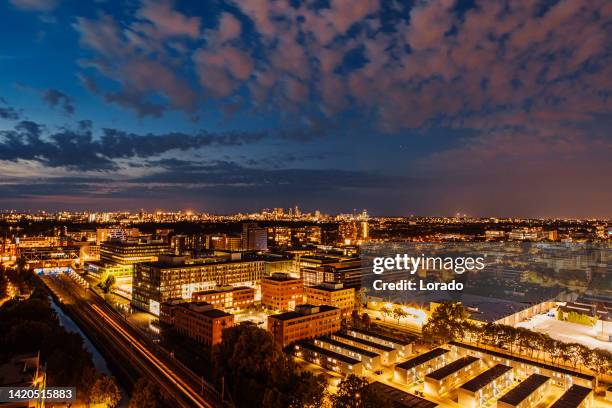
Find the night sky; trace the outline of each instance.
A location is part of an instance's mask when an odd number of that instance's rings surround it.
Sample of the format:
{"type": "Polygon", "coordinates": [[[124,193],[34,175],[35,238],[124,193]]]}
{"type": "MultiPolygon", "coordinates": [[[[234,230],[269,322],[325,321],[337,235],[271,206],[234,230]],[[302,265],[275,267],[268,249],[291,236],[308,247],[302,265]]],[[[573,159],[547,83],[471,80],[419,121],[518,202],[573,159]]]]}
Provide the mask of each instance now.
{"type": "Polygon", "coordinates": [[[612,217],[612,1],[600,0],[535,1],[263,0],[211,1],[130,0],[126,1],[0,0],[0,209],[178,210],[187,209],[223,213],[292,206],[335,213],[365,208],[375,215],[454,215],[612,217]]]}

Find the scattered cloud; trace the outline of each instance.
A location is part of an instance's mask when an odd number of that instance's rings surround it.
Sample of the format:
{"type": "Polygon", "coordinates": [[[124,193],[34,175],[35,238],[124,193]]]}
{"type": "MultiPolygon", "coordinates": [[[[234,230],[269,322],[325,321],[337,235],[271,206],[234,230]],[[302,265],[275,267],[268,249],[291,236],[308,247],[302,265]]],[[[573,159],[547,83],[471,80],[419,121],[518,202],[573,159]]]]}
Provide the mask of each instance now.
{"type": "Polygon", "coordinates": [[[118,170],[117,159],[149,158],[173,151],[187,151],[216,146],[237,146],[260,141],[266,136],[261,133],[251,133],[231,132],[219,134],[213,134],[203,131],[193,134],[188,134],[179,132],[160,134],[135,134],[107,128],[102,130],[99,137],[95,137],[90,121],[81,121],[76,129],[65,128],[57,131],[50,131],[43,125],[30,121],[21,121],[12,130],[0,130],[0,160],[9,161],[34,161],[49,167],[58,167],[86,171],[105,171],[118,170]]]}
{"type": "Polygon", "coordinates": [[[50,11],[56,8],[60,0],[9,0],[11,4],[17,8],[25,11],[29,11],[46,12],[50,11]]]}
{"type": "Polygon", "coordinates": [[[69,115],[73,114],[75,112],[75,108],[74,104],[72,100],[69,96],[62,92],[58,90],[54,89],[48,89],[42,92],[42,97],[43,101],[47,103],[52,108],[59,107],[65,113],[69,115]]]}

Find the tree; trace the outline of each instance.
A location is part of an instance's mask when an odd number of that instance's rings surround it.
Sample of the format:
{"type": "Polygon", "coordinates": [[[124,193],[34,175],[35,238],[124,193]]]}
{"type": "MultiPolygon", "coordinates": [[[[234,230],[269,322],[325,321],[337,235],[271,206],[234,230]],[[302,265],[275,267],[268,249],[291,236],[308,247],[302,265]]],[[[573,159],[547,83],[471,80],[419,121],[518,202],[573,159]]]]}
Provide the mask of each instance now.
{"type": "Polygon", "coordinates": [[[363,313],[361,318],[363,323],[363,325],[366,330],[370,329],[371,325],[371,319],[368,313],[363,313]]]}
{"type": "Polygon", "coordinates": [[[351,374],[340,382],[337,393],[331,396],[330,399],[332,408],[391,408],[392,406],[389,400],[384,396],[377,393],[370,387],[368,381],[364,378],[351,374]]]}
{"type": "Polygon", "coordinates": [[[383,306],[380,310],[380,312],[384,318],[389,317],[393,314],[392,309],[386,306],[383,306]]]}
{"type": "Polygon", "coordinates": [[[145,378],[140,378],[135,384],[129,404],[129,408],[161,408],[165,406],[163,398],[159,388],[145,378]]]}
{"type": "Polygon", "coordinates": [[[401,317],[405,317],[409,315],[408,314],[402,307],[398,306],[393,309],[393,315],[397,320],[399,325],[401,317]]]}
{"type": "Polygon", "coordinates": [[[89,404],[104,404],[108,407],[112,408],[116,407],[121,399],[121,393],[114,377],[109,377],[105,375],[100,375],[93,384],[89,394],[89,404]]]}
{"type": "Polygon", "coordinates": [[[116,280],[114,275],[110,274],[106,274],[101,277],[101,279],[99,285],[105,293],[107,293],[111,292],[114,287],[116,283],[116,280]]]}
{"type": "Polygon", "coordinates": [[[300,371],[291,357],[285,354],[275,342],[269,332],[252,325],[240,325],[223,331],[222,342],[213,349],[213,364],[216,378],[219,382],[223,377],[225,384],[225,389],[237,407],[249,407],[276,408],[311,407],[319,406],[325,391],[325,380],[323,376],[317,376],[305,371],[300,371]]]}

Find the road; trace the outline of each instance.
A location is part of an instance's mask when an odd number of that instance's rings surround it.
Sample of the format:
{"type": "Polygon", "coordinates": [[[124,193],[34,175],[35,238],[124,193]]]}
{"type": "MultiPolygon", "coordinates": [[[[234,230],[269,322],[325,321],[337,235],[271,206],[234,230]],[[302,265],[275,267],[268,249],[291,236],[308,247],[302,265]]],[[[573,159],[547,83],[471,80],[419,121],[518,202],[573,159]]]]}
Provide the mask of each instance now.
{"type": "MultiPolygon", "coordinates": [[[[43,280],[60,299],[62,304],[81,328],[96,345],[100,344],[101,351],[107,357],[122,365],[126,364],[143,376],[155,383],[169,395],[176,405],[182,407],[212,408],[221,406],[217,392],[193,373],[136,330],[119,314],[107,305],[99,296],[79,285],[67,276],[45,276],[43,280]]],[[[126,372],[135,371],[127,369],[126,372]]]]}

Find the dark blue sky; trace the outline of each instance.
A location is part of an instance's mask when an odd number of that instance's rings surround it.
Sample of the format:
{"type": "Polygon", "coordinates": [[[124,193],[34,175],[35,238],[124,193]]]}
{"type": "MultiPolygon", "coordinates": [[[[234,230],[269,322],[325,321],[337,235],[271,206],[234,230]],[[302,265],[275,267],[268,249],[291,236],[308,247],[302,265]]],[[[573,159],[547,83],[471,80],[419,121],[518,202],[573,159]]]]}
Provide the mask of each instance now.
{"type": "Polygon", "coordinates": [[[11,0],[0,2],[0,208],[35,209],[192,209],[224,213],[294,205],[337,213],[363,207],[375,214],[448,214],[540,216],[611,216],[612,142],[612,4],[607,1],[390,1],[364,0],[280,1],[266,0],[208,1],[132,0],[127,1],[11,0]]]}

